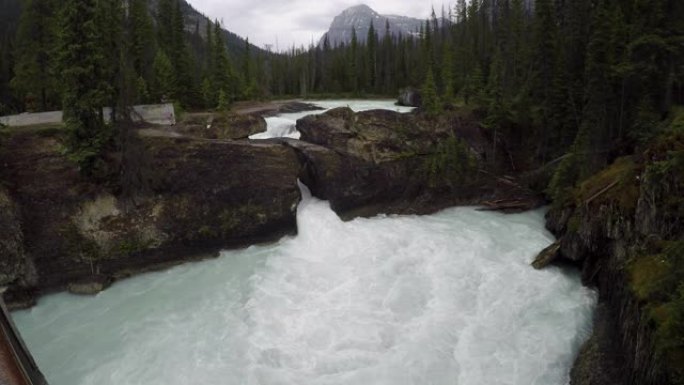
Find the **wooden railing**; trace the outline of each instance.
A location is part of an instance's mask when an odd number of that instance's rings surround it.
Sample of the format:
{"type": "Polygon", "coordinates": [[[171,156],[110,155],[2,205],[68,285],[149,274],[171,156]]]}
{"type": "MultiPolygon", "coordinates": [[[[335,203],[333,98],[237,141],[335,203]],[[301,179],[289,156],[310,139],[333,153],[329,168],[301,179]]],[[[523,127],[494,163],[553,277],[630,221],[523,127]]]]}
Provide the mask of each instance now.
{"type": "Polygon", "coordinates": [[[7,385],[47,385],[47,381],[37,366],[16,328],[0,294],[0,383],[7,383],[7,385]]]}

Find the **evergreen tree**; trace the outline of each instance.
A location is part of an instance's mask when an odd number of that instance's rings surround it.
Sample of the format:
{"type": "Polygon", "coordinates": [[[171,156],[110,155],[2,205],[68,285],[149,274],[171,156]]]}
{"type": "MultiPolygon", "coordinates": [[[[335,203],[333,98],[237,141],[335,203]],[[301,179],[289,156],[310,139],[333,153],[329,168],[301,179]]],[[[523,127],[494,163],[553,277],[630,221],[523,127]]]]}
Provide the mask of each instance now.
{"type": "MultiPolygon", "coordinates": [[[[226,49],[220,24],[216,21],[214,25],[214,35],[213,40],[214,46],[212,50],[212,56],[214,60],[213,71],[213,83],[215,88],[217,97],[219,96],[222,90],[224,94],[224,105],[227,100],[235,100],[238,90],[234,88],[234,81],[230,80],[234,77],[233,72],[226,49]]],[[[219,103],[218,99],[215,103],[219,103]]]]}
{"type": "Polygon", "coordinates": [[[153,71],[154,75],[153,80],[154,87],[153,88],[153,94],[156,100],[161,101],[169,101],[173,94],[174,90],[174,84],[175,80],[173,67],[170,60],[163,50],[159,49],[157,52],[153,65],[153,71]]]}
{"type": "Polygon", "coordinates": [[[254,62],[251,51],[251,46],[248,39],[246,39],[245,42],[243,65],[244,90],[242,96],[247,99],[251,99],[255,97],[257,93],[257,84],[256,77],[254,71],[254,62]]]}
{"type": "Polygon", "coordinates": [[[69,134],[68,149],[73,159],[79,163],[84,174],[91,175],[96,172],[102,162],[101,157],[111,135],[102,118],[102,97],[101,90],[93,86],[101,83],[97,73],[97,68],[102,62],[103,57],[98,39],[99,35],[95,21],[97,13],[97,0],[66,0],[62,6],[62,15],[60,28],[59,59],[63,89],[63,105],[65,125],[69,134]]]}
{"type": "Polygon", "coordinates": [[[54,0],[27,0],[24,5],[24,10],[21,15],[17,34],[15,75],[11,82],[13,88],[29,110],[38,110],[43,111],[57,107],[58,102],[58,85],[56,79],[56,65],[53,52],[57,39],[55,14],[56,9],[54,0]]]}
{"type": "Polygon", "coordinates": [[[159,0],[157,8],[157,40],[160,47],[166,53],[173,51],[174,29],[174,0],[159,0]]]}
{"type": "Polygon", "coordinates": [[[382,82],[381,92],[385,94],[392,94],[396,87],[394,78],[395,74],[394,65],[395,56],[394,52],[395,50],[390,27],[389,20],[386,20],[385,29],[381,50],[382,54],[382,61],[379,67],[380,72],[379,76],[382,82]]]}
{"type": "Polygon", "coordinates": [[[147,102],[149,97],[149,85],[151,84],[154,73],[153,65],[155,57],[156,47],[156,42],[154,36],[154,26],[147,7],[147,1],[143,0],[130,0],[129,12],[129,29],[128,33],[129,51],[129,55],[138,79],[136,103],[147,102]]]}
{"type": "Polygon", "coordinates": [[[378,38],[372,19],[371,21],[367,35],[366,44],[366,53],[367,57],[366,68],[366,85],[367,89],[371,90],[375,90],[377,83],[377,52],[378,38]]]}
{"type": "Polygon", "coordinates": [[[437,92],[437,88],[435,83],[434,76],[431,69],[428,69],[425,82],[422,88],[422,99],[423,107],[425,111],[428,115],[433,117],[439,114],[441,110],[441,103],[437,92]]]}
{"type": "Polygon", "coordinates": [[[14,50],[12,38],[8,34],[4,36],[0,36],[0,115],[9,114],[15,107],[15,99],[10,88],[10,82],[14,75],[13,71],[14,63],[14,58],[12,54],[13,50],[14,50]]]}
{"type": "Polygon", "coordinates": [[[359,93],[359,73],[358,69],[359,57],[359,46],[357,38],[356,31],[354,27],[352,27],[350,48],[349,73],[348,77],[351,81],[351,88],[355,95],[359,93]]]}
{"type": "Polygon", "coordinates": [[[180,0],[175,0],[172,9],[171,45],[167,54],[171,60],[174,70],[175,80],[174,99],[180,102],[185,106],[191,106],[195,104],[198,99],[196,85],[199,79],[195,75],[192,70],[193,65],[185,40],[185,23],[183,13],[182,13],[180,0]]]}
{"type": "Polygon", "coordinates": [[[453,55],[451,46],[445,43],[444,48],[444,52],[442,56],[443,59],[441,67],[442,73],[441,77],[443,85],[442,90],[443,88],[443,100],[446,102],[452,102],[455,96],[454,82],[453,71],[454,64],[453,63],[453,55]]]}
{"type": "MultiPolygon", "coordinates": [[[[116,120],[116,109],[123,85],[126,66],[124,55],[128,55],[124,43],[122,26],[124,18],[122,1],[96,1],[96,12],[94,22],[96,26],[96,40],[99,52],[97,65],[95,71],[97,82],[91,85],[96,88],[99,99],[97,103],[102,106],[113,107],[111,120],[116,120]]],[[[130,76],[132,81],[138,77],[130,76]]]]}

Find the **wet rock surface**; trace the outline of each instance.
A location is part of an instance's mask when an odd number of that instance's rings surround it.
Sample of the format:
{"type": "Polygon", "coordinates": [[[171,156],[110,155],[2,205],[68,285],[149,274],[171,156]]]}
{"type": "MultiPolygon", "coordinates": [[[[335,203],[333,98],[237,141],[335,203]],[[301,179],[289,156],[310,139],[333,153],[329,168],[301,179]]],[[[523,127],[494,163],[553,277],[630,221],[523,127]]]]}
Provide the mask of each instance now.
{"type": "Polygon", "coordinates": [[[666,154],[621,158],[577,188],[570,200],[556,204],[547,214],[547,227],[560,238],[556,262],[568,262],[580,266],[584,283],[596,287],[600,295],[600,309],[593,336],[580,353],[572,374],[572,385],[610,385],[614,384],[655,385],[677,384],[682,373],[682,361],[675,358],[679,353],[675,345],[667,345],[657,328],[665,322],[677,322],[666,312],[661,312],[667,296],[649,294],[649,290],[677,277],[675,269],[658,272],[658,265],[649,264],[651,260],[661,263],[669,263],[663,253],[667,245],[681,241],[684,231],[680,214],[684,185],[681,173],[674,162],[670,167],[664,167],[667,156],[673,156],[674,152],[668,149],[666,154]],[[660,305],[661,313],[654,311],[660,305]]]}
{"type": "MultiPolygon", "coordinates": [[[[300,196],[296,183],[300,167],[296,154],[283,144],[269,142],[227,141],[186,138],[142,137],[131,142],[131,154],[122,155],[128,167],[122,169],[121,185],[108,186],[83,179],[76,168],[61,152],[62,133],[56,132],[37,137],[32,133],[15,133],[6,144],[9,156],[0,159],[5,165],[0,178],[5,181],[21,215],[20,227],[24,236],[12,229],[15,238],[3,237],[3,247],[13,247],[15,258],[3,258],[3,263],[13,263],[12,267],[2,266],[11,287],[5,298],[18,306],[31,303],[31,298],[42,293],[70,288],[74,291],[98,291],[88,282],[93,277],[119,278],[189,260],[211,256],[222,248],[243,246],[276,239],[296,231],[295,212],[300,196]],[[23,265],[31,265],[36,269],[19,269],[23,265]],[[23,243],[24,254],[16,247],[23,243]],[[4,241],[14,239],[11,245],[4,241]]],[[[7,210],[3,210],[0,219],[5,221],[7,210]]]]}
{"type": "Polygon", "coordinates": [[[299,153],[306,171],[302,178],[317,197],[330,201],[332,208],[342,217],[349,218],[358,215],[374,215],[380,213],[424,214],[455,205],[478,205],[486,202],[512,200],[525,203],[529,209],[538,207],[544,202],[539,196],[520,184],[515,178],[504,175],[510,171],[505,163],[491,163],[489,159],[503,159],[504,155],[493,149],[485,133],[474,118],[468,115],[446,114],[440,119],[429,119],[419,113],[403,114],[391,111],[377,110],[355,113],[347,108],[338,108],[321,115],[306,117],[298,121],[297,128],[302,134],[301,141],[284,140],[299,153]]]}
{"type": "Polygon", "coordinates": [[[183,136],[187,136],[208,139],[246,139],[250,136],[258,133],[266,131],[267,125],[263,117],[256,115],[243,115],[231,113],[217,113],[215,114],[195,114],[186,118],[177,125],[173,131],[183,136]]]}
{"type": "MultiPolygon", "coordinates": [[[[307,117],[298,123],[304,140],[277,139],[261,141],[214,139],[199,127],[142,128],[132,132],[124,153],[110,153],[111,178],[104,182],[84,179],[63,153],[63,132],[57,129],[44,132],[15,132],[9,138],[0,160],[5,166],[0,174],[17,209],[11,211],[1,204],[0,220],[15,224],[13,243],[16,264],[5,268],[11,288],[4,298],[18,306],[26,306],[38,295],[58,289],[89,293],[104,289],[109,280],[217,254],[218,250],[274,240],[296,232],[296,208],[301,196],[296,181],[301,179],[318,198],[328,200],[335,211],[345,219],[382,213],[424,214],[454,205],[511,199],[530,200],[532,208],[544,203],[538,196],[519,184],[502,163],[488,161],[505,157],[494,149],[480,125],[470,116],[448,115],[434,121],[417,114],[403,114],[376,110],[356,114],[344,107],[316,117],[307,117]]],[[[261,118],[242,116],[239,123],[227,122],[233,132],[242,130],[241,126],[260,125],[261,118]]]]}

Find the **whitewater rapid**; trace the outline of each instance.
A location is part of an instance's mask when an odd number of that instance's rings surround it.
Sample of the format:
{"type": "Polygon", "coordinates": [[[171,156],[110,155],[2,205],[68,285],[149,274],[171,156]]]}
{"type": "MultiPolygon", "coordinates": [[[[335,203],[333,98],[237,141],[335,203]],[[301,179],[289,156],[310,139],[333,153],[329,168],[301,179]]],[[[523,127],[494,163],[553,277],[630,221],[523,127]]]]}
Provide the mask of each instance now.
{"type": "Polygon", "coordinates": [[[542,210],[508,216],[469,208],[453,208],[428,216],[386,216],[342,222],[325,202],[311,197],[306,193],[297,213],[299,234],[273,244],[222,252],[219,258],[125,280],[92,298],[61,294],[45,297],[32,309],[13,313],[15,322],[51,385],[312,384],[353,384],[564,385],[577,350],[589,333],[597,295],[581,285],[578,274],[553,267],[538,272],[528,265],[537,252],[554,240],[544,229],[542,210]]]}
{"type": "Polygon", "coordinates": [[[267,131],[250,136],[250,139],[265,139],[282,137],[299,139],[301,135],[296,129],[296,121],[308,115],[318,115],[337,107],[348,107],[357,112],[378,109],[390,110],[405,113],[412,111],[415,108],[409,107],[396,106],[394,100],[326,100],[324,101],[308,101],[306,102],[324,109],[315,111],[308,111],[296,113],[279,114],[278,116],[265,118],[267,125],[267,131]]]}

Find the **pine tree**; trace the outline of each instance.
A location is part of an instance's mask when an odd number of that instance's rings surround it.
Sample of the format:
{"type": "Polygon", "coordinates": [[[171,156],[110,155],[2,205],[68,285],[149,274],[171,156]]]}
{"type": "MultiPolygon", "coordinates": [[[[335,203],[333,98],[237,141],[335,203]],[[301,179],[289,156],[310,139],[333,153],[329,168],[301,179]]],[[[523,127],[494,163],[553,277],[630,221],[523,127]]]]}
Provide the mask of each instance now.
{"type": "Polygon", "coordinates": [[[535,4],[535,43],[536,51],[534,56],[535,70],[535,81],[533,84],[533,91],[541,108],[540,126],[541,134],[541,145],[539,149],[539,155],[543,160],[547,157],[550,140],[550,135],[546,128],[552,125],[552,117],[554,114],[552,102],[553,100],[552,87],[556,69],[557,57],[558,52],[557,45],[557,27],[552,4],[552,0],[537,0],[535,4]]]}
{"type": "Polygon", "coordinates": [[[138,78],[138,94],[136,100],[138,102],[144,102],[148,101],[149,95],[148,89],[154,75],[153,66],[156,49],[156,44],[154,36],[154,26],[147,7],[147,2],[144,0],[130,0],[130,9],[128,38],[129,42],[129,54],[136,74],[138,78]]]}
{"type": "Polygon", "coordinates": [[[69,134],[68,149],[73,159],[78,162],[84,175],[92,175],[100,167],[101,157],[111,135],[102,118],[102,99],[101,91],[93,86],[101,83],[96,70],[101,63],[103,56],[99,45],[97,27],[95,22],[97,14],[96,0],[66,0],[62,6],[62,16],[60,28],[59,59],[63,89],[63,105],[65,125],[69,134]]]}
{"type": "Polygon", "coordinates": [[[394,80],[395,74],[393,62],[395,57],[395,52],[389,20],[386,20],[385,27],[385,31],[382,44],[382,62],[379,66],[380,72],[380,78],[382,82],[382,92],[386,94],[392,94],[396,86],[394,80]]]}
{"type": "Polygon", "coordinates": [[[448,103],[453,102],[455,95],[454,83],[453,70],[454,65],[453,62],[453,58],[452,49],[450,45],[446,44],[444,46],[444,52],[442,56],[443,59],[441,67],[442,71],[442,75],[441,77],[443,85],[443,100],[448,103]]]}
{"type": "Polygon", "coordinates": [[[422,88],[422,100],[423,108],[428,115],[433,117],[439,114],[441,110],[441,103],[438,95],[433,73],[431,69],[428,69],[425,82],[422,88]]]}
{"type": "MultiPolygon", "coordinates": [[[[124,85],[126,66],[124,55],[127,55],[123,37],[123,5],[121,1],[96,1],[96,13],[94,21],[97,35],[96,39],[99,53],[99,62],[94,71],[99,82],[92,85],[97,89],[100,99],[97,104],[104,106],[113,107],[111,120],[116,120],[116,107],[122,88],[130,84],[124,85]]],[[[137,77],[131,75],[131,81],[137,77]]]]}
{"type": "Polygon", "coordinates": [[[25,103],[28,110],[37,110],[44,111],[56,107],[58,96],[58,85],[56,81],[56,64],[54,59],[53,50],[57,40],[56,21],[54,16],[56,12],[54,0],[27,0],[20,18],[17,34],[15,75],[11,82],[12,87],[25,103]]]}
{"type": "Polygon", "coordinates": [[[173,48],[174,31],[173,22],[174,17],[173,12],[174,0],[159,0],[157,10],[157,40],[161,49],[166,53],[171,52],[173,48]]]}
{"type": "Polygon", "coordinates": [[[235,87],[235,83],[232,79],[234,76],[232,67],[230,63],[223,37],[223,33],[220,25],[217,20],[214,25],[214,35],[213,40],[214,46],[212,50],[212,56],[214,60],[213,71],[213,82],[216,94],[219,97],[222,90],[224,94],[224,99],[233,101],[235,99],[238,91],[235,87]]]}
{"type": "Polygon", "coordinates": [[[254,71],[254,62],[251,51],[251,46],[248,37],[245,41],[244,55],[243,60],[243,70],[244,86],[243,97],[246,99],[251,99],[255,97],[257,92],[257,82],[256,77],[254,71]]]}
{"type": "Polygon", "coordinates": [[[378,37],[374,25],[373,21],[371,20],[367,36],[366,45],[367,60],[366,65],[366,85],[367,89],[372,90],[376,89],[377,83],[377,53],[378,37]]]}
{"type": "Polygon", "coordinates": [[[171,46],[167,54],[171,60],[174,70],[175,80],[174,99],[180,102],[185,106],[190,106],[198,101],[196,85],[198,80],[194,75],[192,71],[193,64],[185,40],[185,23],[183,13],[182,13],[180,0],[175,0],[172,9],[171,46]]]}
{"type": "Polygon", "coordinates": [[[359,73],[358,69],[359,55],[359,47],[355,28],[352,27],[351,37],[350,50],[351,51],[349,64],[348,77],[351,81],[351,88],[355,95],[359,93],[359,73]]]}
{"type": "Polygon", "coordinates": [[[482,71],[479,65],[476,65],[470,74],[466,78],[464,87],[463,92],[464,100],[466,104],[470,104],[470,102],[474,102],[476,105],[484,103],[482,96],[484,92],[484,80],[483,76],[482,71]]]}
{"type": "Polygon", "coordinates": [[[9,36],[0,36],[0,115],[4,115],[11,112],[14,99],[11,93],[9,84],[14,75],[13,73],[14,59],[12,55],[13,50],[13,46],[9,36]]]}
{"type": "Polygon", "coordinates": [[[154,98],[158,101],[169,101],[172,96],[175,89],[174,85],[175,79],[173,67],[170,60],[163,50],[159,49],[157,52],[153,65],[153,74],[154,72],[153,82],[154,86],[153,91],[154,98]]]}

